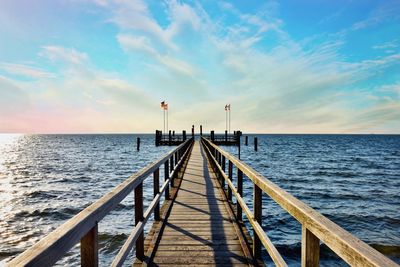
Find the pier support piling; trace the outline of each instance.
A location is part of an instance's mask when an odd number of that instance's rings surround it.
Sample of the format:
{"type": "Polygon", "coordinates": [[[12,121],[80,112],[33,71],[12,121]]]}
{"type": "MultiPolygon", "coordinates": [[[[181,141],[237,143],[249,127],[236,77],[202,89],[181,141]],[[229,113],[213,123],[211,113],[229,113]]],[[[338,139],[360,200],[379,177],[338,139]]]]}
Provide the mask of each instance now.
{"type": "Polygon", "coordinates": [[[254,137],[254,150],[257,151],[258,151],[258,138],[256,137],[254,137]]]}
{"type": "Polygon", "coordinates": [[[140,149],[140,137],[137,137],[137,151],[141,150],[140,149]]]}

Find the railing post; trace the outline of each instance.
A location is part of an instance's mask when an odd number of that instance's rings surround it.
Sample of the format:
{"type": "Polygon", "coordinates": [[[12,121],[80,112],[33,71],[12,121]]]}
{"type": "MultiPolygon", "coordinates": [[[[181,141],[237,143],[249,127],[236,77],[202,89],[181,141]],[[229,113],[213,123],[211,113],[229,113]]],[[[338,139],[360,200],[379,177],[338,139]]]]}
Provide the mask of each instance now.
{"type": "MultiPolygon", "coordinates": [[[[164,166],[164,181],[167,181],[169,178],[169,166],[168,161],[169,160],[165,161],[164,166]]],[[[169,190],[169,185],[167,185],[165,191],[165,199],[168,200],[170,199],[169,190]]]]}
{"type": "MultiPolygon", "coordinates": [[[[233,173],[233,164],[229,159],[228,166],[228,177],[230,181],[232,181],[233,173]]],[[[231,201],[232,201],[232,191],[230,187],[228,185],[228,200],[231,201]]]]}
{"type": "MultiPolygon", "coordinates": [[[[226,162],[226,160],[224,155],[222,155],[222,160],[221,158],[222,163],[221,167],[224,173],[225,173],[226,167],[225,168],[226,162]]],[[[225,180],[223,176],[222,175],[221,180],[222,187],[224,190],[225,186],[225,180]]]]}
{"type": "MultiPolygon", "coordinates": [[[[255,184],[254,183],[253,202],[253,206],[254,218],[260,225],[262,228],[262,190],[255,184]]],[[[255,231],[253,231],[253,256],[256,260],[261,258],[261,243],[259,238],[255,231]]]]}
{"type": "MultiPolygon", "coordinates": [[[[139,222],[143,221],[143,183],[141,183],[135,188],[134,192],[135,202],[135,224],[136,226],[139,222]]],[[[142,261],[144,260],[144,234],[143,230],[142,230],[136,242],[136,258],[142,261]]]]}
{"type": "Polygon", "coordinates": [[[171,155],[169,159],[170,167],[170,171],[171,173],[174,169],[174,154],[171,154],[171,155]]]}
{"type": "Polygon", "coordinates": [[[81,266],[84,267],[97,267],[98,265],[98,226],[97,222],[96,222],[94,227],[87,232],[82,238],[80,242],[81,244],[80,251],[81,249],[81,266]]]}
{"type": "Polygon", "coordinates": [[[319,239],[310,231],[303,225],[302,226],[302,239],[301,260],[301,266],[304,267],[318,267],[319,265],[319,258],[320,252],[319,239]]]}
{"type": "MultiPolygon", "coordinates": [[[[159,168],[158,168],[154,171],[153,176],[153,196],[156,197],[156,196],[159,192],[159,168]]],[[[159,221],[160,219],[160,203],[158,202],[155,207],[154,210],[154,220],[159,221]]]]}
{"type": "MultiPolygon", "coordinates": [[[[238,181],[237,190],[241,198],[243,195],[243,173],[239,168],[238,170],[238,181]]],[[[237,201],[237,219],[238,221],[242,221],[242,209],[239,203],[237,201]]]]}
{"type": "MultiPolygon", "coordinates": [[[[171,157],[169,158],[170,166],[170,171],[172,172],[174,169],[174,154],[171,154],[171,157]]],[[[169,177],[171,178],[171,187],[174,187],[174,178],[173,176],[169,177]]]]}

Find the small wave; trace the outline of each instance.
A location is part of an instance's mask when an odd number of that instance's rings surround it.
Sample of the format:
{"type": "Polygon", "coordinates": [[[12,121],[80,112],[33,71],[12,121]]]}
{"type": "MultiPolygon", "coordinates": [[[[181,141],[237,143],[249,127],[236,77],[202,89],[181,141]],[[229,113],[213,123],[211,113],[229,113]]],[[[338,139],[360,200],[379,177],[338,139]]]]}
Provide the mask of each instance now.
{"type": "Polygon", "coordinates": [[[38,209],[31,211],[24,210],[19,212],[15,214],[15,219],[22,218],[36,217],[43,218],[48,218],[56,220],[65,220],[70,218],[81,211],[82,209],[78,207],[76,208],[64,207],[66,208],[59,209],[59,210],[52,208],[38,209]]]}
{"type": "Polygon", "coordinates": [[[99,235],[99,241],[100,251],[109,254],[113,253],[117,251],[121,248],[128,236],[125,234],[116,234],[102,233],[100,234],[99,235]]]}

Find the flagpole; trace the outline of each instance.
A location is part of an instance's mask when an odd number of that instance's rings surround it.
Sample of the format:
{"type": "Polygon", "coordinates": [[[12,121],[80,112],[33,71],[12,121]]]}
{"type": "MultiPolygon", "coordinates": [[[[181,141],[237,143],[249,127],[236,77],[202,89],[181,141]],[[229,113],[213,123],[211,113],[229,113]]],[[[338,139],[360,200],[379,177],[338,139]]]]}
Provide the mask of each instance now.
{"type": "Polygon", "coordinates": [[[230,105],[228,111],[229,109],[229,133],[230,135],[231,125],[231,114],[230,105]]]}
{"type": "Polygon", "coordinates": [[[226,119],[226,129],[225,129],[227,132],[228,128],[228,121],[227,118],[228,120],[227,115],[227,110],[225,105],[226,119]]]}
{"type": "Polygon", "coordinates": [[[163,107],[163,133],[165,136],[165,110],[163,107]]]}

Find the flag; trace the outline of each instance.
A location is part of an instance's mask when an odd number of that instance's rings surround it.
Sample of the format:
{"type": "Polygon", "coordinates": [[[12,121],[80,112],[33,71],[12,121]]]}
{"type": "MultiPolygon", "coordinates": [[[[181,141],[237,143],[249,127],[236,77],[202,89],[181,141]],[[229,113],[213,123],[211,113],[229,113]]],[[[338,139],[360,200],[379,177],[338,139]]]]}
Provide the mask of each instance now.
{"type": "Polygon", "coordinates": [[[225,111],[227,111],[227,105],[225,105],[225,111]]]}
{"type": "Polygon", "coordinates": [[[168,110],[168,104],[164,104],[163,108],[165,109],[163,110],[168,110]]]}
{"type": "Polygon", "coordinates": [[[225,110],[230,110],[230,104],[228,104],[225,106],[225,110]]]}
{"type": "Polygon", "coordinates": [[[161,104],[161,108],[164,108],[165,104],[165,101],[162,101],[161,104]]]}

